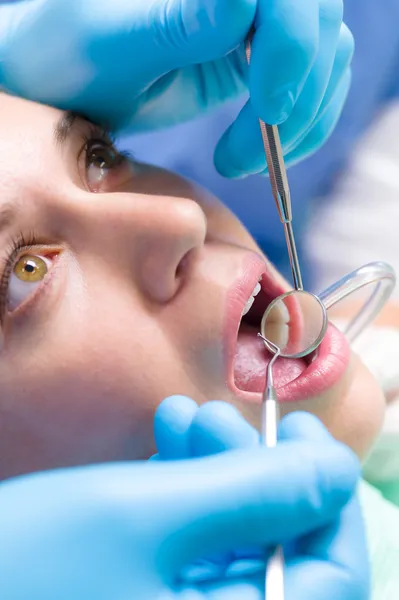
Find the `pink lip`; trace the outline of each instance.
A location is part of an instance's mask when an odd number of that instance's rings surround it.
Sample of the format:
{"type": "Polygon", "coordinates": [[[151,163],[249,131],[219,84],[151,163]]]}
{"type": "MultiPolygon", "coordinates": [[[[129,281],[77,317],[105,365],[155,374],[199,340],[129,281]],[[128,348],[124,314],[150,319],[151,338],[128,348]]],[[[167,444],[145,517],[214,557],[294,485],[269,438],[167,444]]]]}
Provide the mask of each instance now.
{"type": "MultiPolygon", "coordinates": [[[[227,297],[227,307],[224,331],[225,349],[225,362],[227,370],[227,385],[236,396],[248,402],[260,403],[262,394],[243,391],[235,386],[234,375],[234,360],[238,331],[242,312],[257,282],[261,279],[262,290],[269,295],[275,297],[287,291],[279,282],[275,280],[267,265],[260,256],[253,254],[244,264],[243,274],[230,290],[227,297]]],[[[307,399],[319,395],[334,385],[342,377],[348,366],[350,358],[350,348],[344,335],[333,326],[329,325],[325,336],[318,349],[317,356],[297,378],[279,389],[279,401],[288,402],[307,399]]]]}
{"type": "Polygon", "coordinates": [[[279,399],[283,402],[287,402],[307,399],[321,394],[338,382],[345,372],[349,364],[351,351],[348,343],[344,335],[332,325],[330,324],[323,340],[319,347],[317,356],[301,374],[298,378],[283,387],[279,391],[279,399]]]}
{"type": "Polygon", "coordinates": [[[266,263],[256,253],[251,253],[251,256],[244,263],[243,274],[235,283],[229,291],[227,298],[227,305],[226,318],[224,326],[224,338],[226,342],[225,347],[227,363],[232,366],[239,327],[243,310],[253,291],[258,281],[262,278],[261,287],[265,288],[267,283],[267,292],[275,297],[287,291],[273,279],[269,271],[266,263]]]}

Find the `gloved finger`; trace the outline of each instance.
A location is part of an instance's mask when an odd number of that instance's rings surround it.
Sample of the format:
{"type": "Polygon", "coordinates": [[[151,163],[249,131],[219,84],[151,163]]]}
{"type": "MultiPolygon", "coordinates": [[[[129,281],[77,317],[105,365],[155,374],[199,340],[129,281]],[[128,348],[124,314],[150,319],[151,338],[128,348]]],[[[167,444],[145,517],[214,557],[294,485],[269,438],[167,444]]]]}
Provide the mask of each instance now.
{"type": "Polygon", "coordinates": [[[192,399],[182,396],[172,396],[167,398],[159,405],[154,418],[154,430],[158,453],[153,459],[162,460],[172,460],[211,455],[231,449],[249,447],[259,444],[259,434],[240,414],[234,407],[224,402],[214,401],[208,402],[199,407],[192,399]]]}
{"type": "MultiPolygon", "coordinates": [[[[198,69],[206,68],[206,62],[221,59],[220,76],[230,78],[229,87],[243,89],[245,76],[247,70],[244,53],[232,53],[245,38],[255,17],[257,0],[154,0],[150,3],[138,2],[102,3],[98,10],[77,0],[67,3],[62,0],[29,0],[0,8],[0,34],[4,31],[4,37],[0,39],[0,83],[24,97],[82,111],[82,106],[88,110],[91,117],[101,121],[104,117],[104,111],[86,101],[106,84],[110,88],[106,100],[119,108],[108,108],[106,122],[114,126],[124,127],[128,118],[126,102],[123,109],[120,97],[123,93],[131,94],[131,102],[142,96],[135,108],[141,111],[146,103],[146,89],[149,93],[148,102],[170,84],[171,80],[157,81],[164,75],[187,77],[189,73],[173,73],[179,68],[189,66],[196,81],[198,69]],[[134,87],[128,87],[129,70],[125,62],[134,63],[134,87]],[[231,71],[225,75],[225,56],[232,52],[231,71]],[[50,45],[52,52],[44,51],[50,45]],[[123,110],[122,117],[115,114],[123,110]],[[107,82],[102,78],[108,73],[107,82]]],[[[204,79],[208,86],[212,75],[218,79],[218,64],[210,66],[211,75],[204,79]]],[[[192,91],[203,99],[204,91],[199,84],[192,91]]],[[[216,92],[223,96],[222,85],[218,83],[216,92]]]]}
{"type": "MultiPolygon", "coordinates": [[[[163,449],[150,460],[173,460],[193,457],[199,457],[216,454],[232,449],[249,447],[259,445],[259,433],[252,427],[247,422],[234,407],[224,402],[216,401],[210,401],[199,407],[191,399],[181,396],[173,396],[164,400],[158,408],[156,413],[154,422],[157,447],[163,449]]],[[[226,567],[236,556],[231,552],[209,555],[207,561],[190,565],[190,577],[193,578],[193,573],[197,579],[209,574],[209,570],[221,569],[226,567]]],[[[252,548],[241,551],[246,556],[253,556],[259,553],[258,549],[252,548]]]]}
{"type": "Polygon", "coordinates": [[[255,31],[252,42],[252,49],[249,73],[249,86],[252,102],[256,115],[268,123],[275,124],[285,121],[291,112],[309,73],[318,51],[319,39],[319,0],[307,0],[306,6],[293,0],[261,0],[258,4],[258,8],[255,21],[255,31]]]}
{"type": "Polygon", "coordinates": [[[327,429],[316,416],[306,412],[297,411],[286,415],[281,421],[278,430],[278,438],[279,442],[289,441],[310,440],[322,443],[332,441],[332,436],[327,429]]]}
{"type": "Polygon", "coordinates": [[[153,25],[152,30],[152,36],[148,38],[148,42],[151,46],[151,52],[149,56],[154,68],[154,75],[159,75],[187,65],[193,65],[221,58],[239,46],[245,38],[255,18],[256,0],[169,0],[166,4],[165,0],[158,0],[152,3],[151,16],[153,25]]]}
{"type": "Polygon", "coordinates": [[[234,407],[224,402],[212,401],[201,406],[196,413],[192,421],[189,433],[191,456],[196,457],[211,455],[216,454],[233,449],[253,447],[259,445],[259,434],[240,414],[234,407]]]}
{"type": "Polygon", "coordinates": [[[341,26],[339,41],[332,71],[328,86],[321,105],[316,118],[321,117],[331,101],[334,97],[337,89],[344,78],[350,69],[355,49],[355,43],[353,35],[344,22],[341,26]]]}
{"type": "MultiPolygon", "coordinates": [[[[339,43],[343,9],[341,0],[322,0],[320,11],[320,36],[319,51],[299,98],[289,118],[280,128],[280,137],[284,146],[288,147],[300,136],[302,132],[307,130],[315,118],[323,101],[331,76],[339,43]]],[[[347,60],[344,65],[347,67],[347,60]]]]}
{"type": "Polygon", "coordinates": [[[264,171],[266,167],[266,158],[259,125],[259,120],[253,108],[251,100],[248,100],[231,126],[224,132],[217,145],[214,154],[214,164],[216,169],[222,176],[230,178],[240,178],[248,175],[260,173],[264,171]]]}
{"type": "Polygon", "coordinates": [[[286,165],[291,166],[309,156],[315,152],[324,144],[331,134],[335,127],[341,115],[343,107],[345,103],[351,82],[351,71],[348,70],[337,89],[333,99],[321,118],[315,122],[305,138],[296,148],[285,156],[286,165]]]}
{"type": "MultiPolygon", "coordinates": [[[[224,575],[223,580],[204,584],[197,587],[202,594],[199,596],[188,596],[187,600],[199,600],[205,598],[209,600],[264,600],[264,568],[262,571],[254,574],[249,574],[242,577],[224,575]]],[[[182,597],[186,600],[186,596],[182,597]]]]}
{"type": "Polygon", "coordinates": [[[301,594],[308,600],[334,600],[338,598],[346,598],[350,600],[357,600],[361,598],[368,598],[370,593],[370,583],[369,560],[364,525],[358,501],[356,496],[343,510],[334,522],[319,530],[305,537],[295,544],[295,557],[287,560],[285,586],[287,597],[295,597],[297,590],[301,588],[301,594]]]}
{"type": "MultiPolygon", "coordinates": [[[[291,121],[294,117],[293,113],[288,122],[281,126],[280,133],[282,141],[287,140],[286,149],[287,153],[294,150],[305,138],[312,128],[323,116],[327,110],[330,103],[333,99],[342,80],[346,76],[352,60],[354,49],[354,39],[352,34],[346,25],[342,23],[338,45],[333,67],[326,91],[324,95],[323,100],[315,117],[311,120],[306,128],[302,128],[302,134],[295,138],[292,131],[288,131],[291,121]]],[[[299,101],[294,109],[298,109],[299,101]]]]}
{"type": "Polygon", "coordinates": [[[342,445],[330,439],[323,443],[302,440],[282,443],[274,449],[259,447],[248,450],[238,450],[207,458],[169,464],[169,479],[180,483],[181,489],[192,490],[191,494],[181,494],[177,504],[175,486],[163,492],[163,522],[161,534],[164,540],[166,526],[170,525],[170,539],[167,545],[169,564],[179,571],[183,565],[209,554],[244,546],[260,545],[265,546],[278,544],[305,534],[327,523],[338,514],[353,492],[359,472],[359,464],[352,452],[342,445]],[[177,527],[180,533],[176,535],[177,527]]]}
{"type": "Polygon", "coordinates": [[[154,418],[154,433],[156,444],[158,451],[157,460],[176,460],[190,457],[191,453],[190,446],[190,427],[193,419],[198,410],[198,407],[195,401],[185,396],[176,395],[166,398],[157,408],[154,418]]]}
{"type": "MultiPolygon", "coordinates": [[[[218,402],[209,402],[199,409],[194,418],[191,426],[192,436],[196,437],[196,420],[200,427],[198,432],[199,442],[207,443],[207,436],[209,436],[209,447],[214,453],[233,448],[230,444],[235,440],[236,435],[238,435],[237,446],[246,441],[251,445],[257,445],[259,441],[259,434],[251,427],[247,423],[235,409],[226,403],[218,402]],[[218,442],[225,443],[222,447],[218,446],[218,442]]],[[[334,439],[317,417],[305,412],[295,412],[284,417],[279,426],[279,441],[296,440],[312,440],[322,443],[334,439]]],[[[249,563],[258,563],[262,556],[260,548],[254,546],[235,550],[233,554],[229,553],[211,556],[213,569],[221,565],[226,566],[234,561],[232,568],[236,574],[236,567],[249,563]],[[254,560],[257,556],[258,561],[254,560]]]]}
{"type": "MultiPolygon", "coordinates": [[[[234,122],[226,131],[217,144],[214,155],[214,163],[217,170],[222,176],[230,178],[240,178],[253,174],[268,174],[267,162],[258,119],[249,100],[245,105],[234,122]]],[[[342,78],[335,91],[334,96],[320,118],[318,115],[304,138],[291,152],[282,139],[282,144],[286,165],[290,167],[313,153],[324,144],[332,132],[341,114],[350,87],[351,75],[349,68],[342,78]]]]}
{"type": "MultiPolygon", "coordinates": [[[[225,402],[211,401],[201,406],[194,416],[189,433],[190,454],[194,457],[198,457],[216,454],[233,449],[253,447],[259,445],[259,434],[240,414],[235,408],[225,402]]],[[[217,554],[213,553],[207,557],[213,567],[226,568],[237,556],[253,557],[259,554],[259,548],[243,548],[238,551],[221,553],[217,554]]]]}
{"type": "MultiPolygon", "coordinates": [[[[287,165],[291,166],[311,154],[324,144],[334,128],[342,110],[350,85],[350,70],[347,65],[351,62],[354,45],[352,35],[345,25],[341,30],[340,40],[328,87],[322,103],[315,119],[307,129],[295,140],[294,128],[298,133],[298,123],[293,127],[294,114],[280,127],[281,141],[287,165]]],[[[231,178],[240,178],[251,174],[268,173],[264,148],[259,126],[259,121],[252,105],[252,100],[249,100],[242,109],[234,123],[228,128],[219,141],[215,150],[214,161],[216,168],[221,175],[231,178]]]]}

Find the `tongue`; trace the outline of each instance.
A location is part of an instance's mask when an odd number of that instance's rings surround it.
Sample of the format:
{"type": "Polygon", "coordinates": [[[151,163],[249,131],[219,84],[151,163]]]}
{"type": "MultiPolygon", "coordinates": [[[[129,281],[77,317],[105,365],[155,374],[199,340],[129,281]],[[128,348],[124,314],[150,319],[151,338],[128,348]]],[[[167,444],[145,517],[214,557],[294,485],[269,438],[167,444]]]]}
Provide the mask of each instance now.
{"type": "MultiPolygon", "coordinates": [[[[239,329],[234,366],[234,373],[235,383],[238,388],[244,391],[255,392],[263,392],[265,385],[266,370],[272,355],[267,351],[262,340],[257,336],[258,328],[253,327],[243,322],[239,329]]],[[[296,359],[278,358],[273,369],[273,373],[275,384],[277,388],[282,387],[297,378],[305,369],[308,363],[303,359],[296,359]]]]}

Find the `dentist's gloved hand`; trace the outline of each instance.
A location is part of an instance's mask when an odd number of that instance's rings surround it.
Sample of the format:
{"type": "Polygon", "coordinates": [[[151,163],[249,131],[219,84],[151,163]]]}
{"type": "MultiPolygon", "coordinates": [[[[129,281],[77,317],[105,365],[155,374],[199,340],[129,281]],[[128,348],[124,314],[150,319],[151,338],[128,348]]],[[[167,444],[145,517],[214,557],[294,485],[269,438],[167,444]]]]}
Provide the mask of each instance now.
{"type": "MultiPolygon", "coordinates": [[[[303,537],[298,538],[285,549],[286,569],[286,600],[370,600],[370,581],[369,562],[363,522],[357,498],[353,498],[341,513],[326,526],[315,529],[303,537]]],[[[173,396],[165,400],[158,409],[155,419],[155,429],[159,453],[154,458],[158,460],[176,460],[221,453],[232,449],[256,447],[259,443],[259,435],[238,413],[232,406],[222,402],[209,402],[199,408],[193,400],[182,396],[173,396]]],[[[228,577],[253,573],[259,563],[259,552],[256,547],[237,548],[229,553],[214,555],[191,566],[187,573],[193,580],[199,580],[221,571],[228,577]]],[[[331,437],[316,419],[310,415],[298,413],[285,418],[280,426],[279,437],[283,445],[291,438],[317,441],[322,445],[331,443],[331,437]]],[[[300,462],[293,455],[292,460],[300,468],[300,462]]],[[[284,482],[290,486],[289,477],[284,482]]]]}
{"type": "Polygon", "coordinates": [[[0,7],[0,85],[27,98],[81,112],[95,121],[107,122],[112,128],[138,131],[157,128],[190,119],[237,96],[249,87],[251,99],[219,143],[215,156],[216,166],[223,175],[234,177],[265,171],[266,163],[259,130],[258,117],[271,124],[282,124],[280,133],[288,161],[297,161],[317,149],[328,137],[340,114],[350,82],[350,65],[353,49],[352,35],[342,22],[342,0],[122,0],[24,0],[0,7]],[[244,41],[253,23],[256,27],[251,64],[248,71],[244,50],[244,41]]]}
{"type": "MultiPolygon", "coordinates": [[[[295,539],[300,543],[298,554],[302,560],[289,566],[287,574],[287,600],[325,600],[325,587],[334,584],[334,599],[360,600],[362,596],[347,593],[351,585],[356,591],[358,555],[353,556],[352,530],[358,527],[356,518],[333,538],[331,528],[336,528],[341,510],[352,497],[359,472],[358,463],[350,451],[334,441],[314,419],[295,415],[281,427],[285,438],[277,449],[255,447],[199,459],[101,465],[48,472],[5,481],[0,486],[0,597],[9,600],[113,600],[129,598],[173,600],[230,599],[262,600],[262,572],[246,575],[234,573],[205,582],[186,581],[183,569],[201,557],[238,547],[253,546],[265,547],[295,539]],[[324,541],[332,538],[333,548],[324,541]]],[[[195,447],[200,454],[208,454],[227,433],[198,423],[195,447]]],[[[157,431],[161,451],[170,432],[170,420],[164,426],[158,418],[157,431]]],[[[236,426],[235,440],[240,436],[236,426]]]]}

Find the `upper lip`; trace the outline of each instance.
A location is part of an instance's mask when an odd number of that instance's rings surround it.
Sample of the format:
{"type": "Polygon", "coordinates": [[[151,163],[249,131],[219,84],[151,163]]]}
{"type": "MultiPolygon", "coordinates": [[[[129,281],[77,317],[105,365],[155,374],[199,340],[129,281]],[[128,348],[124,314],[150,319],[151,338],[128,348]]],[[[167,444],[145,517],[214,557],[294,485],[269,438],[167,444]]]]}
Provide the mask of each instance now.
{"type": "Polygon", "coordinates": [[[282,284],[275,280],[269,266],[260,256],[253,254],[244,264],[243,272],[230,289],[227,298],[227,306],[225,328],[225,349],[227,360],[228,375],[231,376],[234,366],[234,359],[238,333],[243,310],[253,291],[257,283],[260,282],[262,293],[266,294],[271,300],[287,291],[282,284]]]}

